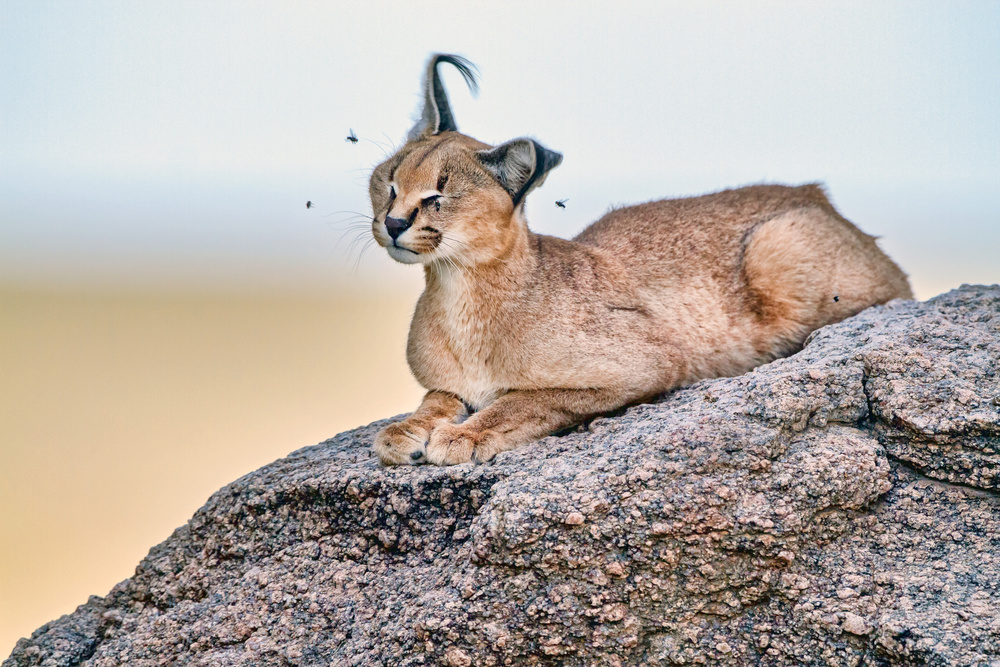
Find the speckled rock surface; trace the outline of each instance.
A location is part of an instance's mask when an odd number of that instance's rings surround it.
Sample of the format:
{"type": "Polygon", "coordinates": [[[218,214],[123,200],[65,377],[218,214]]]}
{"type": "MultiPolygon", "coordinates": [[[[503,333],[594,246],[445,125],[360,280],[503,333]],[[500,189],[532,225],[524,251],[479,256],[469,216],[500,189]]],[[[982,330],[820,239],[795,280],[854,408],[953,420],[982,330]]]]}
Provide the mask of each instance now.
{"type": "Polygon", "coordinates": [[[802,352],[737,378],[704,381],[662,399],[499,456],[491,465],[383,469],[368,451],[379,422],[294,453],[227,486],[139,564],[135,576],[20,641],[3,667],[34,665],[608,665],[1000,665],[1000,287],[965,287],[925,303],[896,302],[816,332],[802,352]]]}

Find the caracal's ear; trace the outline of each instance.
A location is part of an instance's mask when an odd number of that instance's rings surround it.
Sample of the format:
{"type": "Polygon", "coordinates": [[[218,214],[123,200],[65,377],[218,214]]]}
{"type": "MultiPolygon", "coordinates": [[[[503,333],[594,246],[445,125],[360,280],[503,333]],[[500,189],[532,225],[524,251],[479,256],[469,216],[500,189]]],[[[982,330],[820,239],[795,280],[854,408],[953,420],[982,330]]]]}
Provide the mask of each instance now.
{"type": "Polygon", "coordinates": [[[547,149],[533,139],[519,138],[510,141],[489,150],[479,151],[477,155],[481,163],[511,195],[515,208],[529,192],[543,183],[548,172],[560,164],[563,158],[562,154],[547,149]]]}
{"type": "Polygon", "coordinates": [[[446,131],[457,131],[457,124],[452,114],[447,95],[437,70],[437,65],[442,62],[451,64],[459,70],[473,94],[478,94],[478,85],[475,74],[476,68],[471,62],[459,56],[447,54],[435,54],[429,59],[423,83],[424,103],[419,119],[407,135],[407,140],[411,141],[446,131]]]}

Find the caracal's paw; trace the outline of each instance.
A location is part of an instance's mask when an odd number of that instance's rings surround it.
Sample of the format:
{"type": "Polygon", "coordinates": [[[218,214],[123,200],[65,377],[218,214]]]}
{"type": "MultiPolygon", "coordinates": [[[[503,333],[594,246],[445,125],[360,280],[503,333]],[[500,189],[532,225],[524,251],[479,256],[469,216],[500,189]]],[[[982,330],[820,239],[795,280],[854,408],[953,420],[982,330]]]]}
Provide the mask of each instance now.
{"type": "Polygon", "coordinates": [[[478,463],[488,461],[499,452],[503,450],[501,437],[495,432],[490,430],[477,431],[460,424],[442,424],[433,430],[426,448],[426,455],[428,462],[437,465],[451,465],[473,461],[478,463]]]}
{"type": "Polygon", "coordinates": [[[409,424],[405,421],[391,424],[382,429],[376,436],[373,447],[381,463],[386,466],[395,465],[415,465],[425,462],[425,445],[427,441],[427,435],[425,430],[409,424]]]}

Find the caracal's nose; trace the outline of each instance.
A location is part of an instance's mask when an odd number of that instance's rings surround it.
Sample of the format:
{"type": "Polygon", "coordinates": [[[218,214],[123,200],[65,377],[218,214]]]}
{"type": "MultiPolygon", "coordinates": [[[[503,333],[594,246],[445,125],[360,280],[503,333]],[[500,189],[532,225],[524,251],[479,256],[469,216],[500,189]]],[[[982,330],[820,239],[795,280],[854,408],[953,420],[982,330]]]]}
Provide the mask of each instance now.
{"type": "Polygon", "coordinates": [[[384,222],[387,232],[394,241],[412,225],[409,221],[397,218],[387,217],[384,222]]]}

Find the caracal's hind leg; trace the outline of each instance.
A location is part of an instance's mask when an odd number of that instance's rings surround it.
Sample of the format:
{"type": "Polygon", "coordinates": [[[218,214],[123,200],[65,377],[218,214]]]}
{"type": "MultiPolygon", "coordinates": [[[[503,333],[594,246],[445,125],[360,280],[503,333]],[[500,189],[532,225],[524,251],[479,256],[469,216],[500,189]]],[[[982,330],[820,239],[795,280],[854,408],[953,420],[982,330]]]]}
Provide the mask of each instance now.
{"type": "Polygon", "coordinates": [[[845,319],[873,305],[883,303],[895,298],[913,298],[905,273],[876,246],[875,239],[835,213],[819,208],[807,207],[786,212],[763,223],[753,232],[745,249],[743,265],[744,277],[757,315],[760,346],[774,348],[762,351],[772,358],[795,351],[810,332],[825,325],[845,319]]]}

